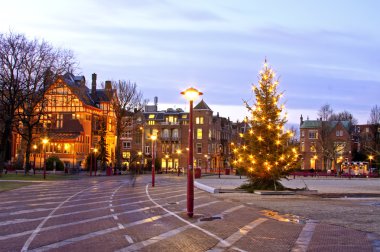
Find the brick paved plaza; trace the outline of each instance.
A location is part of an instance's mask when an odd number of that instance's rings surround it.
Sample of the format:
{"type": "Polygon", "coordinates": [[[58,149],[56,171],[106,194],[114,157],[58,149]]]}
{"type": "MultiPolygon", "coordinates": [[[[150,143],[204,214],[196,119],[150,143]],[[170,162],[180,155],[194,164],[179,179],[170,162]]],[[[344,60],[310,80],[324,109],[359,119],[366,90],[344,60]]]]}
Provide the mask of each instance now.
{"type": "Polygon", "coordinates": [[[88,178],[76,180],[41,183],[6,192],[0,193],[0,251],[379,251],[379,239],[377,234],[325,223],[315,219],[277,213],[254,204],[232,194],[226,197],[195,189],[195,215],[193,219],[189,219],[186,214],[186,181],[184,177],[158,175],[155,188],[150,187],[150,175],[141,175],[137,177],[123,176],[88,178]]]}

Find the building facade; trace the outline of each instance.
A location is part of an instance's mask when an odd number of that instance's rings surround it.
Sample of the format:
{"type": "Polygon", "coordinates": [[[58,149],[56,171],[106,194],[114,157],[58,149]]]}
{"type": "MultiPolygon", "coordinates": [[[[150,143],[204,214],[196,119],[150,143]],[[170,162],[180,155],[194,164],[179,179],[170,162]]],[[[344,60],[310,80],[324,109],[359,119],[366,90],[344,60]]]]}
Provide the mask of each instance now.
{"type": "MultiPolygon", "coordinates": [[[[96,74],[92,74],[92,85],[90,90],[86,85],[86,81],[84,76],[74,76],[71,72],[62,76],[59,76],[55,82],[51,84],[45,93],[46,103],[43,114],[40,120],[40,124],[35,130],[33,137],[31,161],[36,169],[42,168],[44,164],[44,159],[53,156],[57,156],[64,164],[65,168],[84,168],[86,157],[95,150],[99,149],[100,131],[102,126],[105,126],[105,135],[107,150],[110,157],[114,157],[116,140],[115,137],[115,118],[109,94],[112,94],[111,82],[106,82],[105,89],[96,89],[96,74]],[[41,141],[46,138],[45,144],[41,141]]],[[[12,158],[16,159],[18,154],[22,153],[21,137],[15,133],[13,145],[14,153],[12,158]]]]}
{"type": "MultiPolygon", "coordinates": [[[[125,166],[140,169],[145,168],[150,170],[152,159],[152,153],[153,149],[155,153],[155,163],[157,168],[164,172],[178,171],[179,167],[182,172],[187,167],[188,157],[188,151],[189,113],[180,108],[175,109],[171,108],[160,111],[158,109],[158,100],[156,97],[154,104],[145,106],[144,110],[126,119],[129,123],[126,131],[122,138],[122,150],[123,162],[125,166]],[[151,135],[157,135],[157,139],[152,141],[151,135]]],[[[225,169],[230,167],[229,159],[231,155],[230,150],[230,144],[233,132],[233,123],[227,118],[220,117],[219,114],[213,116],[213,112],[203,99],[194,107],[193,121],[194,129],[194,167],[199,167],[203,169],[203,172],[224,172],[225,169]]]]}
{"type": "Polygon", "coordinates": [[[316,120],[304,120],[301,115],[300,122],[300,154],[302,155],[301,162],[301,169],[306,170],[312,169],[317,170],[339,170],[341,162],[350,162],[352,158],[351,155],[351,136],[350,129],[351,125],[350,121],[322,121],[322,119],[316,120]]]}

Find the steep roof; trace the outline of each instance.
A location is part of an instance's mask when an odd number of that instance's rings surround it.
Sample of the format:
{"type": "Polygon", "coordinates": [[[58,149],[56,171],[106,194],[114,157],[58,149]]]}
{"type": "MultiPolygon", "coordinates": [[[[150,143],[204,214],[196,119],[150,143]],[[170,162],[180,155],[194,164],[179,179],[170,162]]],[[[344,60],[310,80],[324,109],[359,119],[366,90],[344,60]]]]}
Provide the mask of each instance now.
{"type": "Polygon", "coordinates": [[[318,120],[305,120],[307,121],[303,121],[302,125],[300,127],[301,129],[305,129],[320,128],[322,125],[322,121],[318,120]]]}
{"type": "Polygon", "coordinates": [[[203,99],[193,108],[196,110],[208,110],[212,111],[209,107],[204,101],[203,99]]]}

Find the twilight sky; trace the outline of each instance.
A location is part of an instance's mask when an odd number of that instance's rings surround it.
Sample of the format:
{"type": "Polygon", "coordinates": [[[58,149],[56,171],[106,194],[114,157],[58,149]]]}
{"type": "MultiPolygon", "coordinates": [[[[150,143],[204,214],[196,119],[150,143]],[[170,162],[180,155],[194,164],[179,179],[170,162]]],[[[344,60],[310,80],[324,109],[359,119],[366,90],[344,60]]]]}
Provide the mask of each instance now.
{"type": "Polygon", "coordinates": [[[34,1],[0,0],[0,33],[12,32],[23,33],[30,38],[44,39],[56,46],[73,50],[79,62],[80,74],[84,74],[90,86],[92,72],[98,73],[98,83],[110,79],[124,79],[136,82],[146,98],[152,102],[154,96],[158,96],[160,108],[174,107],[188,109],[186,102],[179,92],[190,86],[194,86],[205,93],[203,97],[214,112],[234,120],[243,118],[246,112],[241,99],[252,101],[251,84],[257,82],[257,75],[266,57],[280,78],[279,91],[285,91],[283,100],[289,115],[289,123],[298,123],[301,113],[305,118],[316,119],[318,110],[324,103],[329,103],[336,113],[347,109],[363,124],[369,119],[370,108],[379,103],[380,83],[380,0],[312,0],[308,1],[294,0],[281,1],[231,0],[189,0],[92,0],[34,1]]]}

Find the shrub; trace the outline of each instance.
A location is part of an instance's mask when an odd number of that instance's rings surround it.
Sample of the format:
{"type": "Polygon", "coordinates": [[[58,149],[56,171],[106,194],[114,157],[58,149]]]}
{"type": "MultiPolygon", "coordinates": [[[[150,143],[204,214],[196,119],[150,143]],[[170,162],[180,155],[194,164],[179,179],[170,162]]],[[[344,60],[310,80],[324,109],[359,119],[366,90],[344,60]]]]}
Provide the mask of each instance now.
{"type": "Polygon", "coordinates": [[[54,170],[54,160],[55,162],[55,169],[58,171],[62,171],[64,170],[64,166],[63,162],[59,159],[60,158],[56,156],[52,156],[48,158],[46,162],[46,170],[50,171],[54,170]]]}

